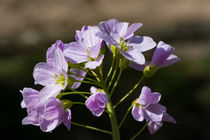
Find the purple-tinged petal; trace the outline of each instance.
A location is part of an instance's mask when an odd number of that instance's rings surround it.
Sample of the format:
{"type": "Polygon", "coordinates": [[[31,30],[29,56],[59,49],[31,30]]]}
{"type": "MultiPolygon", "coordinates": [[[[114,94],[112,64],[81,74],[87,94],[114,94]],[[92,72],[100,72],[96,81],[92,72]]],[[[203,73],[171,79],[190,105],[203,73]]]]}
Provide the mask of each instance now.
{"type": "Polygon", "coordinates": [[[130,67],[135,69],[139,71],[143,71],[145,67],[149,64],[151,63],[148,61],[146,61],[145,64],[140,65],[136,63],[132,62],[129,63],[129,65],[130,67]]]}
{"type": "Polygon", "coordinates": [[[110,33],[116,24],[120,22],[119,21],[115,19],[111,19],[107,21],[100,22],[98,26],[99,26],[100,30],[108,34],[110,34],[110,33]]]}
{"type": "Polygon", "coordinates": [[[150,121],[147,126],[150,133],[152,135],[157,132],[160,128],[161,126],[162,128],[163,123],[161,122],[154,122],[150,121]]]}
{"type": "Polygon", "coordinates": [[[43,88],[40,92],[40,102],[43,103],[50,99],[51,97],[55,97],[59,94],[63,87],[58,85],[50,85],[52,86],[47,86],[43,88]]]}
{"type": "Polygon", "coordinates": [[[79,42],[82,41],[82,36],[83,32],[87,30],[88,29],[88,25],[87,27],[86,25],[82,27],[81,32],[80,30],[76,30],[75,40],[79,42]]]}
{"type": "Polygon", "coordinates": [[[93,86],[91,86],[90,90],[92,94],[94,94],[98,93],[97,88],[93,86]]]}
{"type": "Polygon", "coordinates": [[[29,125],[29,124],[37,126],[39,126],[39,124],[37,120],[37,117],[33,116],[29,116],[25,117],[22,121],[22,124],[25,125],[29,125]]]}
{"type": "Polygon", "coordinates": [[[80,44],[76,42],[73,42],[67,45],[69,46],[67,47],[66,48],[63,53],[64,53],[64,56],[69,59],[75,63],[80,63],[85,62],[89,60],[88,57],[87,48],[84,48],[86,47],[80,45],[80,44]]]}
{"type": "Polygon", "coordinates": [[[169,122],[176,124],[176,120],[171,116],[167,113],[165,113],[164,112],[162,121],[169,122]]]}
{"type": "Polygon", "coordinates": [[[55,77],[54,79],[55,74],[58,74],[59,76],[60,72],[55,68],[57,67],[55,67],[43,62],[39,63],[35,66],[33,73],[33,76],[35,80],[35,84],[40,84],[44,86],[51,85],[55,83],[55,77]]]}
{"type": "Polygon", "coordinates": [[[48,48],[46,55],[47,64],[48,63],[51,63],[49,62],[48,62],[48,58],[49,58],[53,57],[51,56],[53,51],[57,48],[58,48],[62,49],[60,50],[63,51],[65,47],[64,43],[60,40],[57,40],[52,46],[48,48]]]}
{"type": "Polygon", "coordinates": [[[68,128],[66,129],[70,130],[71,124],[71,110],[70,109],[66,109],[65,113],[64,111],[63,120],[63,124],[68,128]]]}
{"type": "Polygon", "coordinates": [[[136,49],[129,49],[131,50],[126,51],[128,52],[120,51],[122,55],[132,62],[139,64],[140,64],[140,65],[145,63],[145,59],[143,54],[139,51],[136,49]]]}
{"type": "Polygon", "coordinates": [[[105,108],[106,106],[107,101],[108,103],[107,95],[104,93],[99,93],[95,95],[95,99],[97,103],[97,105],[101,108],[105,108]]]}
{"type": "Polygon", "coordinates": [[[91,58],[96,59],[98,56],[100,52],[101,48],[101,42],[95,46],[91,47],[89,50],[91,58]]]}
{"type": "Polygon", "coordinates": [[[62,123],[61,121],[56,119],[57,120],[50,121],[44,120],[40,121],[40,129],[44,132],[51,132],[53,130],[62,123]]]}
{"type": "Polygon", "coordinates": [[[85,64],[85,68],[94,69],[99,66],[100,66],[103,60],[104,56],[105,55],[101,55],[96,61],[90,61],[85,64]]]}
{"type": "Polygon", "coordinates": [[[141,106],[140,109],[138,106],[137,108],[135,104],[132,109],[132,116],[133,116],[135,120],[140,122],[144,120],[144,111],[141,106]]]}
{"type": "Polygon", "coordinates": [[[151,64],[158,67],[163,65],[167,58],[173,53],[174,49],[173,47],[161,41],[160,41],[157,46],[153,55],[151,64]]]}
{"type": "MultiPolygon", "coordinates": [[[[104,32],[98,32],[97,34],[96,32],[96,36],[100,37],[102,39],[109,44],[111,44],[115,46],[119,46],[117,44],[118,44],[111,36],[104,32]]],[[[121,47],[117,47],[119,48],[121,47]]]]}
{"type": "Polygon", "coordinates": [[[60,71],[64,70],[65,71],[67,72],[68,68],[68,65],[64,56],[63,51],[62,53],[61,49],[57,48],[51,53],[51,57],[49,58],[48,59],[48,63],[49,61],[51,65],[55,67],[60,71]]]}
{"type": "Polygon", "coordinates": [[[146,109],[145,107],[145,112],[146,112],[144,117],[145,117],[146,120],[154,121],[155,122],[162,121],[163,115],[166,111],[166,108],[162,105],[158,103],[156,104],[150,104],[146,109]]]}
{"type": "Polygon", "coordinates": [[[166,62],[165,60],[163,64],[159,66],[160,68],[165,67],[166,67],[175,63],[179,61],[180,61],[180,57],[179,59],[176,55],[172,54],[166,59],[166,62]]]}
{"type": "Polygon", "coordinates": [[[131,25],[127,28],[127,30],[125,34],[124,33],[122,37],[125,41],[126,40],[133,36],[135,31],[139,29],[143,24],[141,23],[135,23],[131,25]]]}
{"type": "Polygon", "coordinates": [[[25,88],[21,91],[19,92],[21,92],[23,96],[23,100],[21,104],[22,108],[25,108],[29,106],[34,106],[38,104],[39,102],[39,91],[35,90],[31,88],[25,88]]]}
{"type": "MultiPolygon", "coordinates": [[[[83,77],[76,76],[74,75],[69,75],[72,77],[76,80],[83,81],[84,78],[82,78],[86,76],[86,72],[80,69],[78,69],[74,68],[75,69],[71,68],[73,69],[70,69],[70,72],[83,76],[83,77]]],[[[73,89],[77,89],[79,86],[80,88],[81,82],[74,82],[72,86],[70,87],[73,89]]]]}
{"type": "Polygon", "coordinates": [[[143,52],[153,49],[156,45],[156,44],[152,38],[151,37],[143,36],[134,36],[128,40],[127,45],[132,47],[133,48],[137,49],[141,52],[143,52]]]}
{"type": "Polygon", "coordinates": [[[117,42],[119,42],[121,37],[123,37],[124,33],[125,35],[128,28],[129,23],[127,22],[121,22],[117,24],[116,24],[110,34],[110,36],[114,38],[117,42]]]}
{"type": "Polygon", "coordinates": [[[94,46],[96,46],[102,42],[102,39],[97,36],[96,37],[96,33],[98,33],[100,31],[98,27],[96,26],[88,26],[88,29],[85,31],[83,33],[81,37],[82,37],[82,41],[80,43],[88,49],[90,46],[90,48],[94,46]]]}
{"type": "Polygon", "coordinates": [[[142,105],[146,105],[145,106],[149,104],[154,104],[158,103],[161,97],[161,94],[157,92],[154,92],[152,93],[151,89],[146,86],[145,85],[142,89],[141,93],[138,100],[138,103],[142,105]]]}

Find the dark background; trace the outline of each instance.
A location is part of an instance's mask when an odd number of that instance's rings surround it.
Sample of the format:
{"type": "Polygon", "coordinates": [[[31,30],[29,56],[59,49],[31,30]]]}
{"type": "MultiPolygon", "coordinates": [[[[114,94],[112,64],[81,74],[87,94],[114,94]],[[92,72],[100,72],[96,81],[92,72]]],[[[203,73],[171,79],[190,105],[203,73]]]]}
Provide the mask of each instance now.
{"type": "MultiPolygon", "coordinates": [[[[181,58],[181,61],[169,67],[159,70],[153,78],[146,79],[143,84],[149,86],[154,91],[159,91],[162,95],[161,103],[168,107],[168,111],[177,121],[176,125],[165,123],[157,134],[150,136],[147,130],[142,133],[137,139],[152,140],[203,139],[210,139],[210,35],[210,0],[147,0],[143,1],[137,0],[61,0],[0,0],[0,65],[1,113],[0,117],[1,137],[20,139],[68,139],[79,140],[83,139],[90,140],[103,140],[111,139],[111,137],[101,133],[72,125],[70,132],[62,125],[57,128],[51,133],[45,133],[40,131],[39,127],[29,125],[24,127],[21,123],[22,119],[26,116],[26,110],[21,109],[20,104],[22,97],[19,91],[26,87],[41,88],[33,85],[32,71],[37,62],[45,61],[45,55],[47,48],[57,40],[61,40],[67,43],[74,40],[75,30],[80,30],[83,25],[96,25],[101,21],[107,20],[111,18],[116,18],[121,21],[134,22],[141,22],[145,25],[135,34],[151,36],[157,42],[162,40],[170,44],[176,48],[175,54],[181,58]]],[[[86,108],[79,106],[72,107],[72,121],[93,125],[100,128],[110,129],[108,116],[104,113],[100,118],[93,117],[86,108]]],[[[118,101],[137,82],[141,75],[139,72],[132,69],[127,69],[123,74],[115,93],[113,102],[118,101]]],[[[123,140],[127,140],[141,128],[142,123],[135,122],[130,113],[121,131],[123,140]]],[[[117,111],[119,120],[121,119],[128,106],[133,100],[139,96],[141,88],[140,86],[130,98],[120,105],[117,111]]],[[[107,70],[109,65],[107,60],[111,60],[111,54],[106,57],[105,67],[107,70]]],[[[79,90],[89,90],[89,86],[83,86],[79,90]]],[[[71,97],[76,100],[79,97],[71,97]]]]}

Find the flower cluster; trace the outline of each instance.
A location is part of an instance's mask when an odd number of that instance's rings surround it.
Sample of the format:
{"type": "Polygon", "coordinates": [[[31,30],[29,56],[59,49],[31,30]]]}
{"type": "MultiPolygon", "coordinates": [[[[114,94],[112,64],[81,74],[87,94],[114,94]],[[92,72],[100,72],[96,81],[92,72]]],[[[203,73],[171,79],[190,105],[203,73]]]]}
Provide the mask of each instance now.
{"type": "MultiPolygon", "coordinates": [[[[65,43],[59,40],[55,42],[52,46],[48,48],[46,55],[46,62],[41,62],[36,65],[33,72],[34,83],[44,86],[40,91],[30,88],[25,88],[21,91],[23,98],[21,105],[22,108],[26,108],[28,115],[22,120],[22,124],[26,125],[31,124],[40,127],[43,132],[50,132],[62,123],[69,129],[72,124],[78,125],[78,123],[73,123],[71,120],[72,117],[71,108],[74,104],[85,105],[94,116],[98,117],[102,115],[105,110],[109,115],[112,127],[112,132],[94,128],[95,130],[107,133],[112,135],[114,140],[120,140],[119,129],[127,116],[127,112],[125,115],[119,126],[118,125],[115,113],[115,108],[129,96],[136,89],[143,79],[153,76],[158,69],[168,66],[179,61],[179,58],[173,54],[175,48],[161,41],[156,46],[156,42],[151,37],[134,35],[134,32],[138,30],[143,24],[141,23],[134,23],[129,26],[129,22],[121,22],[115,19],[109,19],[111,20],[101,22],[96,26],[83,26],[81,30],[76,31],[75,42],[65,43]],[[143,71],[143,75],[139,82],[118,102],[113,107],[111,97],[117,85],[122,72],[122,71],[129,66],[139,71],[143,71]],[[103,67],[103,61],[105,57],[105,45],[113,55],[113,59],[111,67],[106,76],[104,76],[103,67]],[[86,100],[83,102],[75,102],[64,98],[65,95],[70,95],[73,94],[77,94],[83,96],[86,100]],[[151,61],[147,61],[143,54],[146,51],[156,48],[152,57],[151,61]],[[82,83],[90,84],[90,91],[86,92],[77,90],[82,83]],[[115,77],[117,72],[120,68],[120,71],[117,78],[115,77]]],[[[166,112],[166,107],[158,103],[161,97],[160,93],[156,92],[152,93],[149,87],[144,86],[139,97],[131,105],[133,118],[140,122],[146,119],[149,132],[152,134],[156,132],[162,125],[162,121],[176,123],[175,119],[166,112]]],[[[92,129],[94,127],[87,127],[92,129]]],[[[79,126],[85,126],[80,124],[79,126]]]]}

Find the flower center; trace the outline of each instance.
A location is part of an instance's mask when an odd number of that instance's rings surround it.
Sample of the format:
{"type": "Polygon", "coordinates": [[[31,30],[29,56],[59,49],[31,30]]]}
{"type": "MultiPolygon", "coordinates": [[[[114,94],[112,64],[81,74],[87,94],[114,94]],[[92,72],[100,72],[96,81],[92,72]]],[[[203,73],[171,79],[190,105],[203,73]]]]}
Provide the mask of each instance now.
{"type": "Polygon", "coordinates": [[[56,80],[55,84],[60,84],[62,86],[66,85],[65,84],[65,77],[63,73],[59,76],[56,74],[54,76],[55,81],[56,80]]]}
{"type": "Polygon", "coordinates": [[[126,44],[125,40],[122,39],[122,36],[120,39],[120,44],[119,45],[121,48],[121,50],[126,52],[130,49],[126,44]]]}

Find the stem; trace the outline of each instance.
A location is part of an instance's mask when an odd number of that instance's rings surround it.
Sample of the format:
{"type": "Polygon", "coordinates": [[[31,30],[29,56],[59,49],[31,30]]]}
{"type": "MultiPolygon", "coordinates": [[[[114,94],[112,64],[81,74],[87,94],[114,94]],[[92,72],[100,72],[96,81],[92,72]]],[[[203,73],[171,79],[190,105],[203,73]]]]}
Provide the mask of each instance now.
{"type": "Polygon", "coordinates": [[[90,78],[82,76],[81,75],[70,72],[71,75],[75,75],[75,76],[83,78],[93,82],[98,82],[90,78]]]}
{"type": "Polygon", "coordinates": [[[85,81],[75,80],[75,82],[79,82],[89,84],[95,85],[101,87],[101,85],[97,83],[89,81],[85,81]]]}
{"type": "Polygon", "coordinates": [[[72,102],[73,105],[84,105],[85,107],[85,103],[81,102],[72,102]]]}
{"type": "Polygon", "coordinates": [[[112,135],[112,132],[110,131],[105,130],[94,127],[86,125],[80,124],[75,122],[71,122],[71,124],[82,127],[86,128],[97,131],[102,132],[107,134],[112,135]]]}
{"type": "Polygon", "coordinates": [[[118,75],[117,80],[116,80],[110,93],[110,95],[111,97],[117,85],[123,71],[123,69],[120,69],[120,71],[118,75]]]}
{"type": "Polygon", "coordinates": [[[114,105],[114,109],[115,108],[129,96],[139,85],[143,80],[144,78],[144,76],[142,76],[138,83],[126,94],[123,98],[114,105]]]}
{"type": "Polygon", "coordinates": [[[113,70],[115,59],[115,55],[113,55],[113,60],[109,71],[105,80],[105,84],[106,83],[113,70]]]}
{"type": "Polygon", "coordinates": [[[124,116],[119,125],[119,129],[120,129],[124,122],[126,118],[132,107],[132,104],[128,109],[124,116]]]}
{"type": "Polygon", "coordinates": [[[100,80],[97,74],[92,70],[93,71],[91,71],[94,76],[97,80],[99,83],[100,80]]]}
{"type": "Polygon", "coordinates": [[[113,74],[110,81],[108,85],[108,91],[115,77],[117,71],[118,65],[118,60],[115,61],[117,61],[116,64],[113,74]]]}
{"type": "Polygon", "coordinates": [[[79,92],[69,92],[61,93],[62,96],[66,95],[77,94],[87,94],[92,95],[92,93],[88,92],[81,92],[77,91],[79,92]]]}
{"type": "Polygon", "coordinates": [[[146,122],[142,128],[139,130],[141,131],[139,131],[131,138],[130,139],[130,140],[134,140],[139,134],[141,134],[146,127],[149,122],[150,121],[146,122]]]}
{"type": "Polygon", "coordinates": [[[109,117],[110,117],[112,129],[112,134],[113,140],[120,140],[120,135],[118,126],[117,121],[116,114],[115,113],[115,109],[114,109],[111,101],[108,97],[109,101],[107,104],[107,106],[106,106],[109,113],[109,117]]]}

